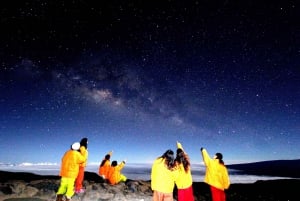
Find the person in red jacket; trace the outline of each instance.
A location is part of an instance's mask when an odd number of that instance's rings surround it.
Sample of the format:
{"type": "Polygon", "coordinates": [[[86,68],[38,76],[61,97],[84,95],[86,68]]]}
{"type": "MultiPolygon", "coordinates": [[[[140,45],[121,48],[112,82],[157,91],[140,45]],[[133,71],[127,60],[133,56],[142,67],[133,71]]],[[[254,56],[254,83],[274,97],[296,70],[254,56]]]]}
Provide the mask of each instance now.
{"type": "Polygon", "coordinates": [[[216,153],[214,157],[215,158],[211,158],[206,150],[207,149],[201,148],[200,150],[202,154],[203,160],[206,167],[206,171],[204,181],[206,183],[210,186],[212,198],[212,201],[226,201],[225,189],[229,189],[230,183],[228,172],[223,160],[223,155],[220,153],[216,153]]]}
{"type": "Polygon", "coordinates": [[[83,162],[85,163],[80,164],[79,168],[79,172],[76,179],[75,184],[75,193],[83,193],[84,191],[82,183],[83,183],[84,178],[84,174],[85,168],[87,164],[88,154],[88,148],[87,150],[88,143],[88,139],[86,138],[82,138],[80,142],[80,148],[79,150],[80,152],[83,156],[85,161],[83,162]]]}
{"type": "Polygon", "coordinates": [[[56,194],[56,201],[63,201],[63,197],[66,196],[66,197],[65,201],[70,201],[72,196],[74,195],[74,183],[79,171],[79,165],[83,163],[85,160],[81,153],[78,151],[80,147],[80,142],[76,142],[72,144],[71,149],[66,152],[62,158],[61,165],[60,174],[61,178],[60,185],[56,194]]]}

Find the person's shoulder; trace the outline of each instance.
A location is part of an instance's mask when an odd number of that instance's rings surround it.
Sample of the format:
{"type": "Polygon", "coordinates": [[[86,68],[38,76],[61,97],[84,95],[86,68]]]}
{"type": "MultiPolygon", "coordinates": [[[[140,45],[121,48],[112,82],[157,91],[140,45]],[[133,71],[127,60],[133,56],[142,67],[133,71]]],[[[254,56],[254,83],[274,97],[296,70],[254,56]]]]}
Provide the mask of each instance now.
{"type": "Polygon", "coordinates": [[[72,154],[73,154],[77,156],[82,156],[82,154],[78,151],[73,150],[72,154]]]}
{"type": "Polygon", "coordinates": [[[73,150],[70,149],[66,151],[65,152],[63,156],[63,157],[67,157],[69,155],[73,153],[73,150]]]}
{"type": "Polygon", "coordinates": [[[87,148],[85,146],[81,146],[80,149],[80,150],[84,150],[87,151],[87,148]]]}
{"type": "Polygon", "coordinates": [[[154,163],[160,163],[164,161],[164,159],[160,157],[156,159],[155,158],[154,163]]]}

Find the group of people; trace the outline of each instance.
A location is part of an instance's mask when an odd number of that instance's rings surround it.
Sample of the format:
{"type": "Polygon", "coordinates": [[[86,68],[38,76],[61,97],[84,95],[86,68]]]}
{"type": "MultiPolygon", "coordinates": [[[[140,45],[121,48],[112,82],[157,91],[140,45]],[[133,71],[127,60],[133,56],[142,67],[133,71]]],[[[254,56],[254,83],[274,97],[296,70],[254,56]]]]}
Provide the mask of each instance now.
{"type": "MultiPolygon", "coordinates": [[[[62,158],[61,163],[60,175],[61,177],[60,185],[56,194],[56,201],[70,201],[72,197],[75,193],[77,194],[82,193],[85,191],[83,187],[84,174],[85,168],[87,164],[88,154],[88,147],[87,149],[88,142],[88,138],[82,138],[80,142],[75,142],[72,144],[70,149],[66,151],[62,158]],[[64,196],[66,197],[64,200],[64,196]]],[[[99,167],[99,175],[109,183],[113,185],[117,184],[120,182],[125,182],[127,179],[125,175],[121,174],[121,171],[125,165],[126,161],[127,160],[123,160],[119,165],[116,160],[110,163],[110,158],[113,152],[111,151],[107,154],[106,154],[99,167]]]]}
{"type": "MultiPolygon", "coordinates": [[[[151,188],[153,191],[153,201],[173,201],[173,191],[176,184],[178,201],[194,201],[193,188],[192,183],[193,183],[190,160],[188,155],[184,150],[180,142],[176,143],[177,148],[175,157],[173,151],[170,149],[154,160],[151,170],[151,188]]],[[[82,138],[80,142],[76,142],[71,145],[71,149],[65,152],[62,158],[60,174],[61,178],[60,185],[56,194],[56,201],[62,201],[64,196],[66,197],[65,201],[70,201],[74,193],[83,193],[84,191],[83,187],[84,173],[88,157],[88,151],[87,147],[88,143],[88,138],[82,138]]],[[[212,159],[205,148],[200,148],[206,170],[204,181],[206,183],[210,186],[212,201],[226,201],[225,190],[229,188],[230,182],[228,172],[223,160],[223,157],[221,153],[216,153],[212,159]]],[[[121,172],[125,165],[126,161],[125,159],[119,164],[115,160],[111,162],[110,161],[113,151],[109,151],[105,156],[101,162],[99,168],[99,175],[109,183],[113,185],[117,184],[121,182],[126,182],[127,178],[121,172]]]]}
{"type": "MultiPolygon", "coordinates": [[[[193,193],[191,169],[190,161],[188,155],[184,150],[181,143],[177,142],[176,158],[174,155],[174,152],[170,149],[166,151],[163,155],[157,158],[154,162],[152,166],[151,173],[151,187],[153,191],[153,201],[173,201],[173,190],[176,184],[177,190],[177,197],[178,201],[194,201],[194,197],[193,193]]],[[[202,148],[200,149],[203,159],[204,163],[206,167],[206,171],[204,180],[210,187],[212,197],[212,201],[226,201],[225,191],[224,190],[229,188],[230,182],[228,172],[223,160],[223,157],[221,153],[216,153],[212,159],[206,150],[207,149],[202,148]]]]}
{"type": "Polygon", "coordinates": [[[113,185],[117,184],[121,182],[126,182],[127,179],[126,176],[121,173],[121,171],[124,167],[126,162],[126,160],[123,160],[120,164],[115,160],[110,163],[110,159],[112,155],[113,151],[109,151],[111,152],[107,153],[101,162],[99,168],[99,172],[98,170],[99,175],[109,183],[113,185]]]}
{"type": "Polygon", "coordinates": [[[189,200],[194,201],[192,183],[192,178],[189,158],[187,154],[182,147],[181,143],[177,142],[177,146],[176,157],[174,157],[174,152],[170,149],[166,151],[163,155],[157,158],[154,162],[152,166],[151,173],[151,187],[153,191],[153,201],[173,201],[173,190],[176,183],[178,191],[178,200],[189,200]]]}
{"type": "Polygon", "coordinates": [[[66,151],[62,158],[61,163],[60,175],[61,177],[60,185],[56,194],[56,201],[64,201],[63,197],[66,197],[65,201],[70,201],[72,196],[76,193],[83,193],[84,191],[83,187],[84,173],[87,162],[88,156],[88,148],[87,150],[88,142],[88,138],[82,138],[80,142],[76,142],[72,144],[70,150],[66,151]]]}

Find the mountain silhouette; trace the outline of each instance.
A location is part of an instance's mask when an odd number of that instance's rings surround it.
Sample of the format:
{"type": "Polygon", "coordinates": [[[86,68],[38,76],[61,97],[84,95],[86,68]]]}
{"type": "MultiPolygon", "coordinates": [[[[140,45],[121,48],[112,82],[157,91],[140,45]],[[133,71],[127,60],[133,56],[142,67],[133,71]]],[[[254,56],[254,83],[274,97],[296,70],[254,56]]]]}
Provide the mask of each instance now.
{"type": "Polygon", "coordinates": [[[240,173],[255,175],[277,176],[283,177],[287,177],[300,178],[300,159],[295,159],[297,160],[279,160],[265,161],[249,163],[239,164],[225,165],[230,169],[239,170],[242,172],[240,173]]]}

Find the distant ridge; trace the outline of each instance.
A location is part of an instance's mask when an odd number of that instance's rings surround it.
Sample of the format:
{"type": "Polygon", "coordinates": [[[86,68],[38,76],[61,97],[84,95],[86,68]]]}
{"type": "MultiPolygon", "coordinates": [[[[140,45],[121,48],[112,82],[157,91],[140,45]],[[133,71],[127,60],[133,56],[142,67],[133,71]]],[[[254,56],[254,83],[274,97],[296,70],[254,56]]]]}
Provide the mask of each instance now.
{"type": "MultiPolygon", "coordinates": [[[[48,179],[52,179],[59,180],[60,178],[60,176],[47,175],[40,175],[32,173],[24,172],[19,172],[1,171],[0,169],[0,182],[6,182],[10,180],[22,180],[26,182],[30,182],[36,180],[48,179]]],[[[85,179],[91,181],[103,183],[104,181],[102,177],[101,177],[96,173],[85,171],[84,176],[85,179]]]]}
{"type": "Polygon", "coordinates": [[[59,176],[45,175],[39,175],[31,173],[25,172],[16,172],[4,171],[0,171],[0,182],[7,182],[9,180],[23,180],[27,182],[35,180],[46,179],[44,178],[51,179],[57,179],[61,178],[59,176]]]}
{"type": "Polygon", "coordinates": [[[300,178],[300,159],[297,159],[293,160],[279,160],[265,161],[249,163],[240,164],[226,165],[227,167],[231,169],[240,170],[244,173],[246,174],[261,175],[274,176],[287,177],[300,178]]]}

